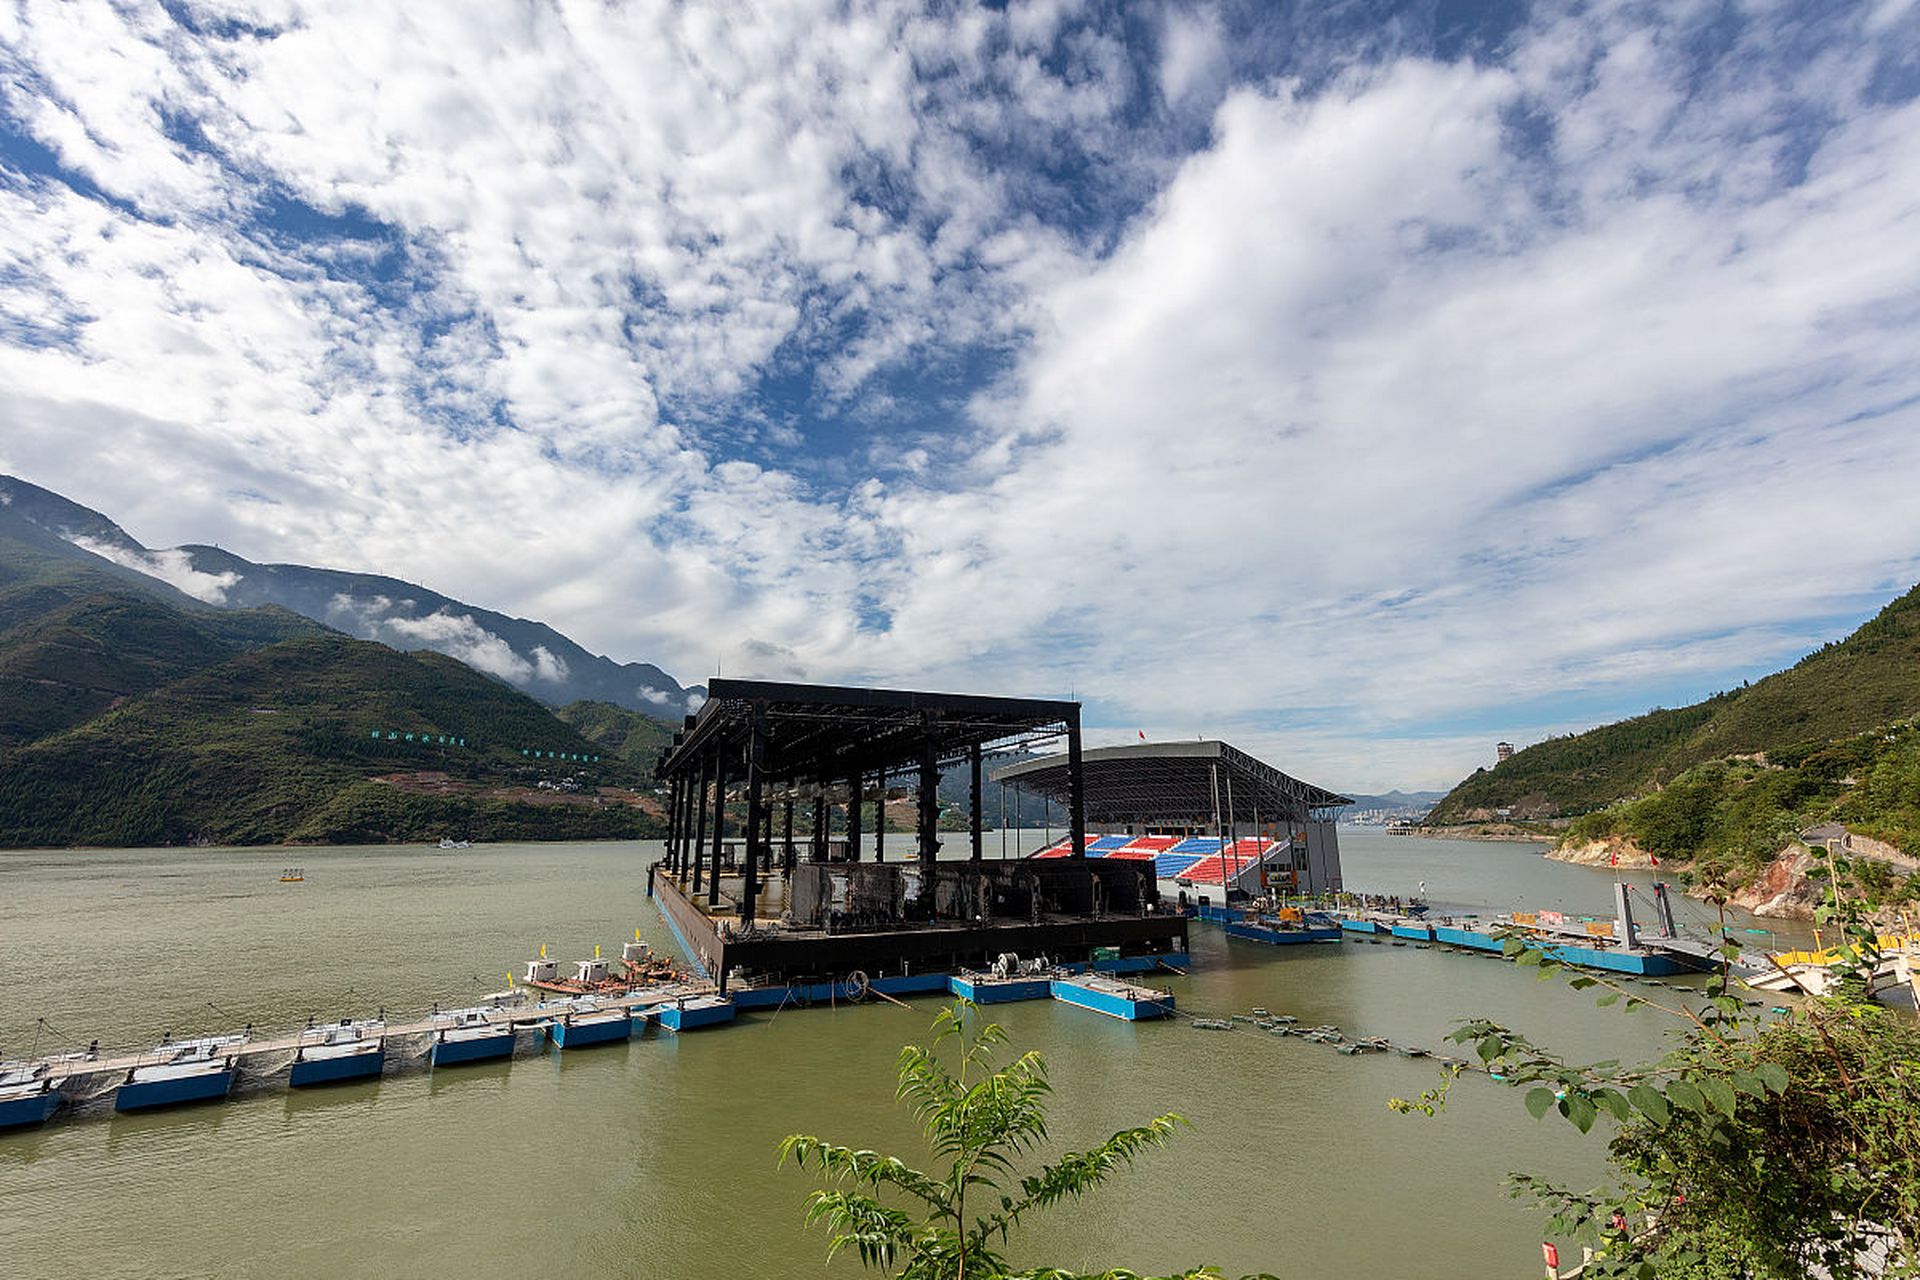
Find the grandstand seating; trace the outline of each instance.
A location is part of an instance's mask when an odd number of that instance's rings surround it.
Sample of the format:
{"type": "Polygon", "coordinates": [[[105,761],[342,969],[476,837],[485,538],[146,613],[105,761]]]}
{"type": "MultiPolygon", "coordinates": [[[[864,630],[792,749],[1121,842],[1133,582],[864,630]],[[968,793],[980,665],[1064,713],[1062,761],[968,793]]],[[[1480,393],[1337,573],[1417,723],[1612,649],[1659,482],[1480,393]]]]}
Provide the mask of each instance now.
{"type": "MultiPolygon", "coordinates": [[[[1242,872],[1270,854],[1278,845],[1262,837],[1240,837],[1222,851],[1223,840],[1213,837],[1141,836],[1109,835],[1088,839],[1087,851],[1090,858],[1110,857],[1126,860],[1153,861],[1157,879],[1178,879],[1197,884],[1220,885],[1228,872],[1242,872]]],[[[1064,836],[1031,857],[1045,859],[1070,857],[1071,836],[1064,836]]]]}

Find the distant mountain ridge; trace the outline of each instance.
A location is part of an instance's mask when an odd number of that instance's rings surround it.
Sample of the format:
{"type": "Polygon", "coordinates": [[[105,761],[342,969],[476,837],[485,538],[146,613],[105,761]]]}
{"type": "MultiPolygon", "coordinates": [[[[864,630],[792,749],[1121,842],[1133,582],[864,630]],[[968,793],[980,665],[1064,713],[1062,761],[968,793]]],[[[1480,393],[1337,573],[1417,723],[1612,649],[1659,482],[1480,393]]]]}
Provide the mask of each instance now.
{"type": "Polygon", "coordinates": [[[1830,643],[1784,671],[1682,708],[1666,709],[1529,746],[1491,769],[1480,769],[1452,789],[1426,819],[1431,826],[1498,818],[1543,819],[1585,814],[1663,786],[1697,764],[1726,757],[1792,752],[1868,732],[1920,714],[1920,589],[1919,585],[1893,601],[1844,640],[1830,643]]]}
{"type": "MultiPolygon", "coordinates": [[[[158,550],[145,547],[108,517],[53,492],[11,476],[0,476],[0,532],[34,544],[36,550],[87,567],[104,583],[138,586],[176,607],[192,602],[222,611],[278,607],[360,639],[376,641],[404,651],[432,650],[443,653],[553,706],[584,700],[603,702],[675,721],[705,700],[703,687],[684,687],[652,663],[620,663],[592,653],[545,624],[470,605],[416,584],[385,576],[289,564],[259,564],[218,548],[198,544],[158,550]]],[[[19,611],[20,620],[37,615],[30,605],[19,611]]],[[[0,626],[9,622],[0,600],[0,626]]]]}

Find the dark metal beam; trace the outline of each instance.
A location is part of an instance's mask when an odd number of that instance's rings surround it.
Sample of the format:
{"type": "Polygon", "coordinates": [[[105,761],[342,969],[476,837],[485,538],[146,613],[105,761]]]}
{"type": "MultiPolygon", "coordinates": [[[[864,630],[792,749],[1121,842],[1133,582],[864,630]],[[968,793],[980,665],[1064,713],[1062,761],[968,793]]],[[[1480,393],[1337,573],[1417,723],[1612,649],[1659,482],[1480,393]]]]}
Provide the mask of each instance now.
{"type": "Polygon", "coordinates": [[[760,709],[756,708],[747,756],[746,780],[747,794],[747,819],[743,874],[743,891],[740,906],[740,920],[743,927],[752,925],[756,914],[760,864],[764,846],[763,790],[765,783],[765,721],[760,709]]]}
{"type": "Polygon", "coordinates": [[[1084,860],[1086,853],[1084,764],[1078,704],[1072,707],[1068,720],[1068,754],[1071,857],[1084,860]]]}
{"type": "Polygon", "coordinates": [[[846,842],[849,862],[861,861],[861,844],[864,798],[861,775],[856,771],[848,777],[846,785],[848,793],[846,842]]]}
{"type": "Polygon", "coordinates": [[[934,885],[933,871],[939,845],[937,837],[939,764],[935,743],[936,716],[932,711],[923,711],[923,737],[919,772],[918,809],[918,854],[922,869],[922,893],[931,904],[934,885]]]}
{"type": "Polygon", "coordinates": [[[708,783],[708,766],[704,760],[700,767],[694,804],[697,811],[697,830],[693,846],[693,868],[692,893],[697,895],[700,889],[707,828],[706,790],[708,783]]]}
{"type": "Polygon", "coordinates": [[[710,873],[707,889],[707,904],[710,909],[718,906],[720,874],[725,825],[726,761],[716,751],[714,762],[713,838],[710,873]]]}
{"type": "Polygon", "coordinates": [[[970,750],[969,756],[970,772],[970,832],[971,840],[970,859],[976,863],[983,859],[982,822],[982,756],[980,746],[976,743],[970,750]]]}

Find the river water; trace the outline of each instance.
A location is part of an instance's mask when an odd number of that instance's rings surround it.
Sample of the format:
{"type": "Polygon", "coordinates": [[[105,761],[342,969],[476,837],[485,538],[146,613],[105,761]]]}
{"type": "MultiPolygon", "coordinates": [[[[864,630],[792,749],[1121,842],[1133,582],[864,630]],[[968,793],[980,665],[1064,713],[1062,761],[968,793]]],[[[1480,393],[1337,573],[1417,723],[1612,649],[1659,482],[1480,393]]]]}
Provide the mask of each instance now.
{"type": "MultiPolygon", "coordinates": [[[[515,1060],[430,1074],[416,1070],[325,1091],[251,1090],[220,1106],[141,1115],[60,1119],[40,1131],[0,1135],[0,1272],[8,1276],[496,1276],[788,1277],[859,1273],[850,1255],[828,1268],[823,1237],[800,1220],[809,1180],[774,1163],[776,1142],[795,1130],[916,1157],[917,1132],[891,1098],[898,1047],[924,1033],[938,1001],[744,1015],[734,1026],[560,1055],[524,1040],[515,1060]]],[[[1179,1111],[1192,1127],[1099,1193],[1038,1220],[1010,1249],[1022,1263],[1167,1271],[1211,1262],[1230,1274],[1527,1277],[1538,1273],[1538,1218],[1504,1195],[1505,1172],[1526,1168],[1587,1186],[1602,1176],[1603,1137],[1530,1121],[1513,1093],[1479,1077],[1463,1080],[1439,1119],[1399,1117],[1385,1103],[1434,1084],[1434,1065],[1393,1056],[1345,1057],[1296,1039],[1119,1022],[1046,1000],[994,1009],[1016,1047],[1041,1049],[1053,1073],[1055,1146],[1068,1150],[1164,1111],[1179,1111]]],[[[673,944],[643,888],[657,844],[301,849],[305,884],[278,883],[287,850],[18,852],[0,854],[0,1057],[100,1040],[105,1051],[254,1024],[265,1032],[320,1018],[471,1003],[544,942],[563,961],[642,932],[663,950],[673,944]]],[[[1503,1019],[1576,1056],[1628,1058],[1658,1051],[1665,1029],[1657,1014],[1620,1015],[1513,966],[1436,950],[1350,944],[1277,949],[1224,941],[1217,928],[1194,925],[1192,975],[1168,981],[1183,1009],[1220,1015],[1256,1006],[1435,1048],[1459,1018],[1503,1019]]],[[[1349,830],[1340,837],[1349,888],[1403,894],[1425,879],[1433,900],[1474,909],[1610,910],[1610,874],[1543,860],[1534,846],[1413,839],[1349,830]]]]}

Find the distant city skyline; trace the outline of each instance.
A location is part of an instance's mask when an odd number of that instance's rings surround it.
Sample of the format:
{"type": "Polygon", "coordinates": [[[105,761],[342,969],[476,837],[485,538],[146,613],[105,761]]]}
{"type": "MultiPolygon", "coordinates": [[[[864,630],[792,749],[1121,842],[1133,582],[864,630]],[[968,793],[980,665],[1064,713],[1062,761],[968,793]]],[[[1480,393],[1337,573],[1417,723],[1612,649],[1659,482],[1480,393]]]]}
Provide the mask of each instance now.
{"type": "Polygon", "coordinates": [[[1905,0],[1791,11],[1630,5],[1086,5],[1062,2],[936,12],[879,3],[729,7],[30,4],[0,17],[0,469],[106,513],[151,548],[214,541],[256,562],[289,561],[398,576],[699,684],[714,673],[1083,698],[1092,743],[1217,736],[1328,787],[1441,789],[1487,763],[1488,744],[1530,742],[1740,685],[1848,632],[1920,577],[1920,253],[1920,7],[1905,0]]]}

